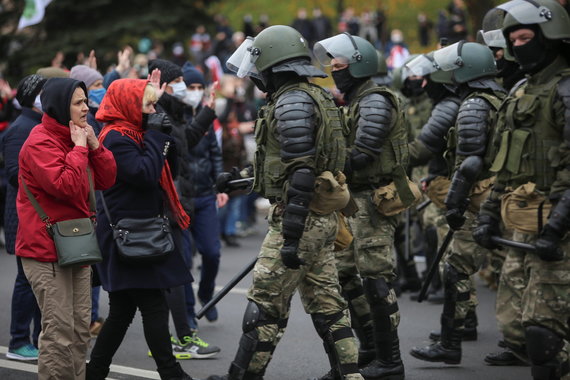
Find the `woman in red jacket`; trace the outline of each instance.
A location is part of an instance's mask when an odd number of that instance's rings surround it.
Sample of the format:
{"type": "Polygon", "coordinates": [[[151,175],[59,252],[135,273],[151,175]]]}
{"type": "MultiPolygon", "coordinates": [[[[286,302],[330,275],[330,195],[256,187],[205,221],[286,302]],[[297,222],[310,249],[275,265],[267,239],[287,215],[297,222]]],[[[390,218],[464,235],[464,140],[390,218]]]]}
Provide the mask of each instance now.
{"type": "Polygon", "coordinates": [[[22,186],[23,180],[49,218],[51,223],[90,216],[88,197],[89,191],[87,167],[91,168],[95,189],[107,189],[115,183],[116,166],[113,154],[99,143],[91,126],[87,124],[87,90],[83,82],[67,78],[54,78],[47,81],[41,94],[42,107],[44,112],[41,123],[32,130],[19,155],[20,178],[17,205],[19,221],[16,243],[16,254],[21,257],[24,270],[33,290],[42,314],[42,330],[39,341],[39,354],[38,365],[39,379],[84,379],[86,355],[90,337],[89,331],[91,306],[91,268],[75,266],[62,268],[58,266],[55,245],[44,224],[31,203],[22,186]]]}

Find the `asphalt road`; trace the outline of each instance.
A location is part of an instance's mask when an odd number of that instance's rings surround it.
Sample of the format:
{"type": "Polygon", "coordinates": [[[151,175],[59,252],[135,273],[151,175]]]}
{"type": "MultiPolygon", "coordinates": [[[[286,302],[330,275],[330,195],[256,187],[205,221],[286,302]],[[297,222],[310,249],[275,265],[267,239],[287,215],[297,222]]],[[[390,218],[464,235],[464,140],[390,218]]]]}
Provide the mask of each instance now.
{"type": "MultiPolygon", "coordinates": [[[[518,380],[531,379],[529,367],[492,367],[485,364],[482,359],[487,353],[500,350],[496,345],[500,337],[496,327],[494,312],[495,293],[480,284],[478,290],[480,304],[477,311],[479,319],[479,341],[463,343],[463,358],[461,364],[453,366],[419,361],[407,354],[413,346],[428,344],[427,336],[429,331],[438,327],[441,305],[411,302],[407,293],[398,299],[402,318],[399,330],[402,355],[405,365],[407,379],[446,380],[456,379],[467,380],[518,380]]],[[[322,375],[328,370],[328,364],[321,341],[314,329],[309,316],[304,313],[299,297],[295,296],[287,330],[266,372],[265,380],[301,380],[322,375]]],[[[248,275],[218,306],[220,318],[214,324],[203,320],[199,321],[199,336],[208,342],[220,346],[222,350],[219,355],[211,359],[181,361],[182,367],[195,378],[204,379],[210,374],[225,374],[234,357],[241,333],[242,316],[247,302],[245,293],[252,280],[248,275]]],[[[15,258],[0,251],[0,306],[0,342],[0,380],[20,379],[25,380],[37,378],[37,367],[32,363],[23,363],[6,360],[4,356],[9,342],[10,310],[11,297],[16,268],[15,258]]],[[[158,379],[153,360],[147,356],[148,348],[144,339],[140,314],[136,318],[130,328],[122,345],[115,356],[109,379],[158,379]]],[[[217,285],[224,285],[230,279],[257,254],[266,228],[265,220],[260,221],[255,235],[240,240],[241,248],[223,248],[221,265],[217,285]]],[[[101,292],[101,315],[105,316],[108,310],[106,292],[101,292]]]]}

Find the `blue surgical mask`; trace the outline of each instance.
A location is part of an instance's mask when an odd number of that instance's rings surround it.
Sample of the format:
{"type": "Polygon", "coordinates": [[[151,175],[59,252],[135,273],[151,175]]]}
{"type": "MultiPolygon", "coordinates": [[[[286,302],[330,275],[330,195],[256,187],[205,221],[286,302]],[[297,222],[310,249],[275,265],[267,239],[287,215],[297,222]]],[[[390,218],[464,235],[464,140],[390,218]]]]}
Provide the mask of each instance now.
{"type": "Polygon", "coordinates": [[[89,90],[89,102],[91,106],[92,104],[90,103],[95,103],[94,105],[98,107],[101,103],[103,98],[106,93],[106,89],[104,88],[101,88],[97,89],[89,90]]]}

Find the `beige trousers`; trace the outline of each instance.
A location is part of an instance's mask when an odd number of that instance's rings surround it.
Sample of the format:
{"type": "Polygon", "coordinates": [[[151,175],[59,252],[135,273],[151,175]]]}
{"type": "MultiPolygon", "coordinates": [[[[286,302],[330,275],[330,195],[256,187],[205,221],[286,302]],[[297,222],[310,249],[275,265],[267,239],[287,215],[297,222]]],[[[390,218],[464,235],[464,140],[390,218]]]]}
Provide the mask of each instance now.
{"type": "Polygon", "coordinates": [[[42,314],[42,328],[39,339],[38,380],[85,380],[85,362],[90,339],[89,327],[91,315],[91,267],[59,267],[57,263],[46,263],[22,257],[22,262],[25,274],[30,283],[42,314]]]}

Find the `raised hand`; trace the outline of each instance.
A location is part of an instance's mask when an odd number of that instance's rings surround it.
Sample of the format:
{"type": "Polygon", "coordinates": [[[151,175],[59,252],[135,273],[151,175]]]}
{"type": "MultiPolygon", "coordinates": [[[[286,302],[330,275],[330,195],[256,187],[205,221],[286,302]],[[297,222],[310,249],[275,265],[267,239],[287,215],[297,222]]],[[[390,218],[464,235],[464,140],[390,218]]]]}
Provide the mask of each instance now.
{"type": "Polygon", "coordinates": [[[209,96],[205,103],[205,105],[212,109],[214,109],[215,102],[216,96],[216,90],[219,86],[219,85],[218,81],[216,81],[211,85],[209,96]]]}
{"type": "Polygon", "coordinates": [[[151,74],[149,74],[147,78],[151,84],[155,87],[156,93],[158,98],[160,98],[163,94],[166,88],[167,84],[165,81],[162,86],[160,85],[161,71],[158,69],[154,69],[151,74]]]}
{"type": "Polygon", "coordinates": [[[97,136],[96,136],[92,126],[88,124],[86,128],[84,128],[86,131],[87,140],[87,144],[91,150],[95,150],[99,148],[99,142],[97,136]]]}
{"type": "Polygon", "coordinates": [[[79,146],[86,147],[87,145],[87,133],[86,128],[82,128],[77,125],[71,121],[69,123],[71,140],[76,145],[74,146],[79,146]]]}
{"type": "Polygon", "coordinates": [[[97,59],[95,55],[95,51],[92,49],[89,54],[89,56],[87,60],[87,66],[95,70],[97,70],[97,59]]]}

